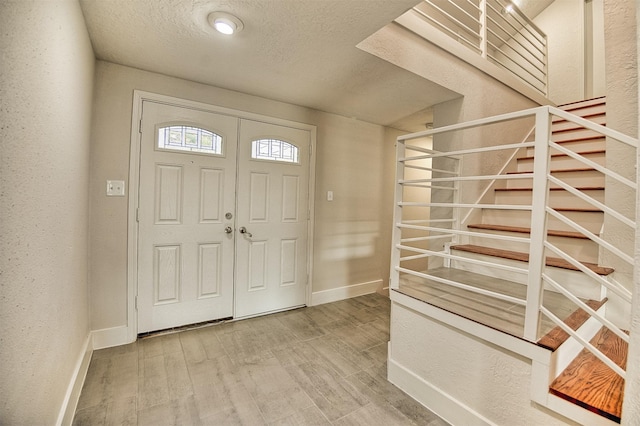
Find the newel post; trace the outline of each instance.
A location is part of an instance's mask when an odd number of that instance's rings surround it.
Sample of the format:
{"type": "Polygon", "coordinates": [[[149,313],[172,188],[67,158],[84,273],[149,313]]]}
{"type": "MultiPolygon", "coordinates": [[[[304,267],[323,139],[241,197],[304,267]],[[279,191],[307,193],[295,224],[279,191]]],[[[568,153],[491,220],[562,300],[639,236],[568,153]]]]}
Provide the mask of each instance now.
{"type": "Polygon", "coordinates": [[[525,340],[536,341],[540,319],[540,307],[542,300],[542,292],[543,288],[542,275],[545,266],[544,243],[546,236],[546,209],[548,193],[548,181],[547,177],[549,165],[549,140],[551,136],[551,116],[547,107],[539,107],[535,115],[535,148],[533,170],[533,182],[532,201],[529,267],[524,333],[525,340]]]}

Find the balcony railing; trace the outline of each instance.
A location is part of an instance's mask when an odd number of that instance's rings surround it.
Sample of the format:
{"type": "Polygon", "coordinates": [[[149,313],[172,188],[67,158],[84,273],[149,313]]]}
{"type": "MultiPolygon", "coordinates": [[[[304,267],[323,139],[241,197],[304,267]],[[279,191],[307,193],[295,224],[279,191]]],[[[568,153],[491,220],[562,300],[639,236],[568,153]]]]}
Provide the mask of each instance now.
{"type": "MultiPolygon", "coordinates": [[[[547,96],[547,37],[539,28],[512,3],[507,0],[424,0],[396,21],[422,36],[426,39],[446,49],[437,34],[444,34],[471,53],[479,56],[495,66],[508,72],[543,96],[547,96]]],[[[449,50],[455,54],[459,52],[449,50]]]]}

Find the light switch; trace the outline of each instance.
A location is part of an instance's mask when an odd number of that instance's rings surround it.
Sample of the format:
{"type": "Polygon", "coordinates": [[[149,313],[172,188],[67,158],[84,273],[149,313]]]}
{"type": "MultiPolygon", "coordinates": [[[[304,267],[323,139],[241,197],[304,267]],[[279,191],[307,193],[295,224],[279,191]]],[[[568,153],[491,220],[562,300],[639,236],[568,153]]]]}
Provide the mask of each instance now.
{"type": "Polygon", "coordinates": [[[106,195],[109,196],[125,196],[125,182],[120,180],[107,180],[107,188],[106,195]]]}
{"type": "Polygon", "coordinates": [[[328,191],[327,194],[327,201],[333,201],[333,191],[328,191]]]}

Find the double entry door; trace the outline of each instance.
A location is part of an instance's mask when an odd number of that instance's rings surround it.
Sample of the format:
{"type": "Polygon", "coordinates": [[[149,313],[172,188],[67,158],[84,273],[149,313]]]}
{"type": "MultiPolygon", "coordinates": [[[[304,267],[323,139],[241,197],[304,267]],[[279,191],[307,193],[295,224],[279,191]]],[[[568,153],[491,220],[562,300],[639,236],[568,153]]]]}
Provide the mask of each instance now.
{"type": "Polygon", "coordinates": [[[142,113],[138,219],[138,333],[229,317],[245,317],[304,305],[306,300],[310,131],[144,100],[142,113]]]}

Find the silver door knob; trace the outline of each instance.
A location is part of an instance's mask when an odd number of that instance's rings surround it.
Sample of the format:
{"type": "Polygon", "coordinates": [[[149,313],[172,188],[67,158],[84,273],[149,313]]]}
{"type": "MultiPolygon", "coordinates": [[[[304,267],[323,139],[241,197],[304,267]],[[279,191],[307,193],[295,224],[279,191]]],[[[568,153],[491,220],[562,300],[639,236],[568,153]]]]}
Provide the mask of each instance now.
{"type": "Polygon", "coordinates": [[[226,234],[230,234],[234,231],[233,230],[231,226],[226,226],[224,230],[224,231],[226,234]]]}
{"type": "Polygon", "coordinates": [[[252,234],[251,233],[247,231],[247,230],[244,226],[239,229],[239,232],[246,235],[251,238],[252,236],[252,234]]]}

